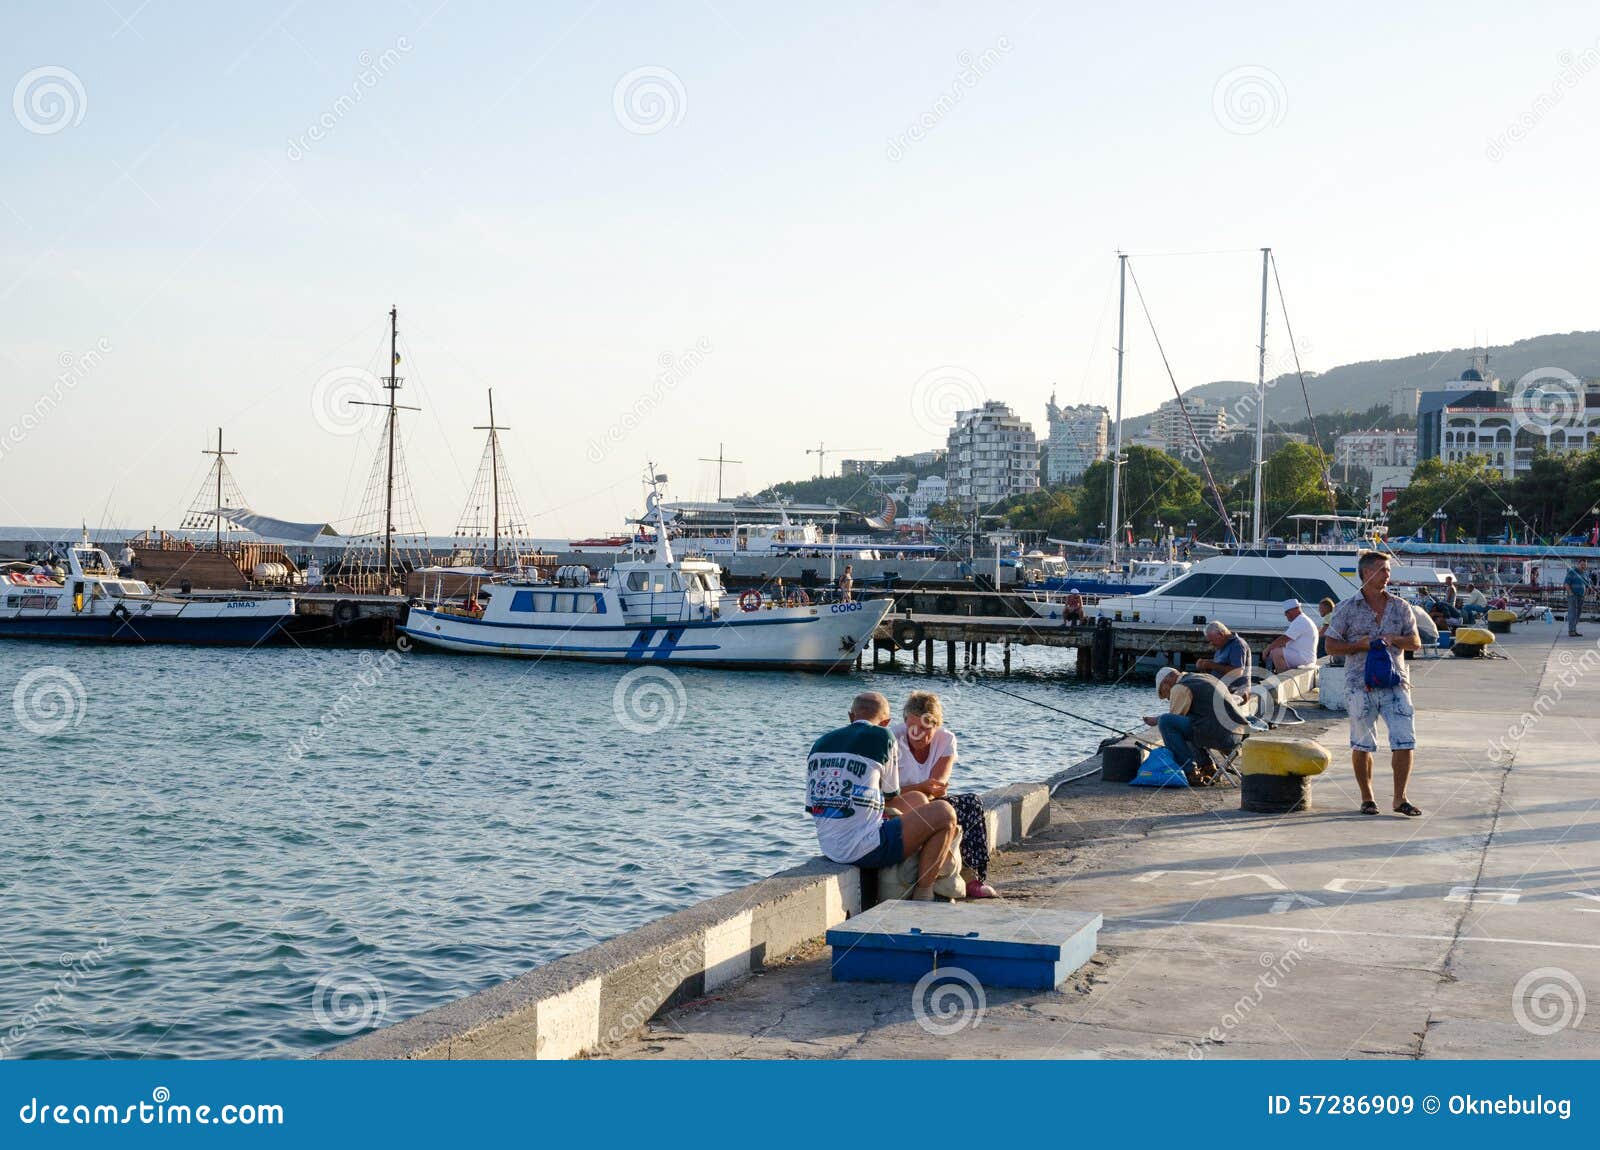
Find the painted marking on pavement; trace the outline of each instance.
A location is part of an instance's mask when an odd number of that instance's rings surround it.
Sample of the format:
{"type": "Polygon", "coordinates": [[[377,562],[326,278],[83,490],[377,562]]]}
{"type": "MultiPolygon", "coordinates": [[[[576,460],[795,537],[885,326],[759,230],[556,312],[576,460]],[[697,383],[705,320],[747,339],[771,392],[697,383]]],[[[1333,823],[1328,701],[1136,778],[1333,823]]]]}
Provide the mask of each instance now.
{"type": "Polygon", "coordinates": [[[1131,926],[1152,925],[1178,927],[1228,929],[1339,936],[1384,938],[1402,940],[1504,944],[1600,951],[1600,943],[1585,943],[1513,938],[1465,935],[1411,934],[1371,931],[1351,931],[1320,928],[1309,928],[1225,922],[1191,922],[1183,920],[1130,918],[1106,920],[1102,930],[1119,931],[1131,926]]]}

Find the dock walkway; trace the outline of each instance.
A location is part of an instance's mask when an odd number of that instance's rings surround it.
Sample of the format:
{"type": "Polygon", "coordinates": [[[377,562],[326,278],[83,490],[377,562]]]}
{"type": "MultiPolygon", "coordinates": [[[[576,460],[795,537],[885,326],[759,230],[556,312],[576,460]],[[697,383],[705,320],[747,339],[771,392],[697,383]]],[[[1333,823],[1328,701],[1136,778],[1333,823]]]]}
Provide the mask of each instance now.
{"type": "Polygon", "coordinates": [[[1600,978],[1600,636],[1568,640],[1560,623],[1522,625],[1498,643],[1505,660],[1424,659],[1413,663],[1420,747],[1409,797],[1427,813],[1417,820],[1389,814],[1387,754],[1379,753],[1376,783],[1383,817],[1361,816],[1348,762],[1345,719],[1326,715],[1295,732],[1315,734],[1334,752],[1334,765],[1315,783],[1313,811],[1284,817],[1241,814],[1236,790],[1152,791],[1087,778],[1058,789],[1048,830],[998,856],[992,878],[1018,916],[1048,906],[1104,913],[1100,952],[1072,983],[1054,992],[988,989],[978,1021],[940,1034],[916,1021],[909,986],[831,982],[821,942],[718,995],[662,1014],[639,1038],[612,1049],[611,1057],[716,1058],[918,1057],[999,1058],[1150,1057],[1231,1058],[1595,1058],[1600,1050],[1600,978]]]}

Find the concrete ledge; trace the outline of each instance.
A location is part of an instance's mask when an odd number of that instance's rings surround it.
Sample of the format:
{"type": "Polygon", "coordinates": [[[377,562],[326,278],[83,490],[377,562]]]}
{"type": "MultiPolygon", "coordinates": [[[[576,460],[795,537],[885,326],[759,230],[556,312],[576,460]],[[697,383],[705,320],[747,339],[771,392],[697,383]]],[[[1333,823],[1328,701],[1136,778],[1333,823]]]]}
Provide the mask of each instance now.
{"type": "MultiPolygon", "coordinates": [[[[599,945],[549,963],[515,979],[333,1048],[319,1057],[338,1059],[561,1059],[574,1057],[633,1038],[657,1012],[718,990],[823,935],[826,930],[880,900],[880,890],[892,898],[898,868],[867,871],[818,859],[681,911],[599,945]]],[[[1044,784],[1024,784],[983,793],[992,851],[1028,836],[1049,825],[1049,790],[1044,784]]]]}

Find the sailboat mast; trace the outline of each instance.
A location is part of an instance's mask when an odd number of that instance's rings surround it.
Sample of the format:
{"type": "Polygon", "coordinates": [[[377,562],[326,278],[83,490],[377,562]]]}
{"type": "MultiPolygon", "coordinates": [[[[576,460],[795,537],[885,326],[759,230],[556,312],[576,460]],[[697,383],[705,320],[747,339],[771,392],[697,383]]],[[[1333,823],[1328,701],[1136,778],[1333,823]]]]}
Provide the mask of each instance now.
{"type": "Polygon", "coordinates": [[[383,557],[385,587],[391,576],[394,526],[393,506],[394,486],[395,438],[397,427],[396,395],[398,384],[396,371],[398,362],[397,343],[397,305],[392,305],[390,314],[391,324],[391,345],[390,372],[384,384],[389,389],[387,451],[387,467],[385,513],[386,524],[383,557]]]}
{"type": "Polygon", "coordinates": [[[1263,525],[1263,490],[1265,407],[1265,347],[1268,298],[1268,274],[1271,248],[1263,247],[1262,252],[1262,280],[1260,322],[1258,352],[1257,420],[1255,435],[1253,497],[1253,546],[1259,549],[1264,546],[1263,525]]]}
{"type": "Polygon", "coordinates": [[[497,567],[499,563],[499,513],[500,507],[498,487],[498,473],[500,462],[497,434],[494,413],[492,387],[488,391],[490,425],[491,471],[491,480],[493,503],[493,565],[497,567]]]}
{"type": "Polygon", "coordinates": [[[222,486],[223,472],[222,463],[223,447],[222,428],[218,427],[217,467],[216,492],[216,508],[218,513],[214,518],[216,537],[216,547],[218,552],[222,552],[221,541],[221,520],[220,513],[223,501],[222,486]]]}
{"type": "Polygon", "coordinates": [[[1109,557],[1112,566],[1117,562],[1117,543],[1119,528],[1120,500],[1120,473],[1122,462],[1122,444],[1123,440],[1122,413],[1124,363],[1124,334],[1126,286],[1126,255],[1119,252],[1119,309],[1116,356],[1116,381],[1115,424],[1110,520],[1108,525],[1110,542],[1109,557]]]}

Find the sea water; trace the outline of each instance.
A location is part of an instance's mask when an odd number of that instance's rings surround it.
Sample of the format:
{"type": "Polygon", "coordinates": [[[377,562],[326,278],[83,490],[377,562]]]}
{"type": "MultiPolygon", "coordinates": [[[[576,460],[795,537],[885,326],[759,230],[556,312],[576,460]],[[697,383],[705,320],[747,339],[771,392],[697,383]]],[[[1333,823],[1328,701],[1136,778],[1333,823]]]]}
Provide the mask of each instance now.
{"type": "MultiPolygon", "coordinates": [[[[219,1057],[304,1055],[458,998],[816,855],[815,836],[804,810],[804,755],[816,735],[842,722],[857,690],[883,690],[897,708],[911,689],[937,690],[961,745],[954,785],[969,790],[1043,778],[1091,753],[1107,732],[973,684],[900,670],[827,675],[625,667],[367,650],[125,648],[12,642],[0,644],[0,707],[10,706],[0,745],[0,1054],[13,1057],[219,1057]]],[[[1149,685],[1092,685],[1075,680],[1068,652],[1017,648],[1012,678],[1000,679],[996,647],[982,681],[1125,728],[1154,707],[1149,685]]]]}

